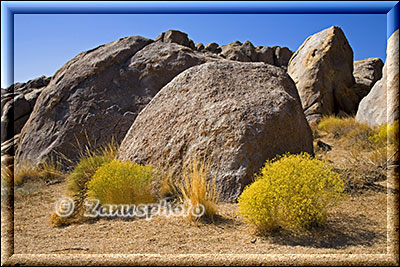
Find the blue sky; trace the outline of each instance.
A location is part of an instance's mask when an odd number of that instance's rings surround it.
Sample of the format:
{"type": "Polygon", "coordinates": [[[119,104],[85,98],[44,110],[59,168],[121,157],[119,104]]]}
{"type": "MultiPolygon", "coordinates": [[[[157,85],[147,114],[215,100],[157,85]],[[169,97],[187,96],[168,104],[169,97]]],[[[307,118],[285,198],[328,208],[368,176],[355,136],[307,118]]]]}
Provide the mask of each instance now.
{"type": "MultiPolygon", "coordinates": [[[[334,25],[341,27],[354,51],[354,59],[358,60],[370,57],[379,57],[385,61],[386,41],[386,14],[364,14],[352,15],[330,14],[317,15],[295,14],[286,15],[278,14],[200,14],[192,15],[176,14],[170,15],[156,14],[152,15],[146,14],[139,15],[131,14],[127,15],[119,14],[112,15],[88,14],[14,14],[14,82],[23,82],[43,75],[50,76],[65,63],[81,52],[115,40],[124,36],[138,35],[153,39],[160,33],[169,29],[176,29],[186,32],[193,41],[205,43],[216,42],[221,45],[237,40],[242,41],[249,40],[255,45],[275,46],[273,45],[286,46],[295,52],[308,36],[334,25]]],[[[9,86],[2,81],[2,87],[9,86]]]]}

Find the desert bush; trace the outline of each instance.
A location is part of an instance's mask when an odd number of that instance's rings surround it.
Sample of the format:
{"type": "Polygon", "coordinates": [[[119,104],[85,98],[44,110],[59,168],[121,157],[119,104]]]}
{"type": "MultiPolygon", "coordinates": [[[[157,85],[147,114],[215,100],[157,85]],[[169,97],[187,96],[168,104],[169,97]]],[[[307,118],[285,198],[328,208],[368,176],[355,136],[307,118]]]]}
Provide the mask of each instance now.
{"type": "Polygon", "coordinates": [[[152,182],[154,179],[154,172],[151,165],[142,165],[130,162],[124,162],[116,160],[111,161],[111,162],[104,164],[99,168],[97,170],[88,184],[88,194],[89,198],[98,199],[101,204],[140,204],[151,203],[155,201],[155,197],[152,191],[152,182]]]}
{"type": "Polygon", "coordinates": [[[245,221],[250,224],[254,225],[261,230],[273,230],[281,227],[284,229],[295,232],[308,229],[313,226],[320,226],[324,224],[329,206],[334,205],[340,197],[344,189],[344,183],[338,174],[334,172],[327,162],[316,159],[305,153],[294,155],[287,154],[266,162],[260,173],[255,176],[255,182],[247,186],[238,199],[239,209],[239,214],[243,216],[245,221]]]}
{"type": "Polygon", "coordinates": [[[86,198],[87,188],[87,183],[91,180],[97,169],[105,163],[112,161],[109,158],[101,156],[90,156],[80,160],[80,161],[69,176],[68,185],[68,189],[72,194],[75,197],[82,200],[86,198]]]}
{"type": "Polygon", "coordinates": [[[51,225],[56,227],[68,225],[74,223],[79,223],[91,220],[87,217],[83,216],[85,208],[84,203],[87,196],[88,187],[88,183],[92,178],[98,168],[104,164],[110,162],[114,159],[118,149],[118,145],[113,141],[108,144],[96,148],[95,146],[90,144],[81,149],[79,153],[81,158],[72,171],[68,176],[67,184],[68,194],[74,199],[75,210],[69,217],[60,217],[54,212],[50,217],[50,221],[51,225]]]}
{"type": "Polygon", "coordinates": [[[113,141],[108,144],[101,146],[96,149],[92,146],[90,144],[80,151],[80,159],[69,176],[68,185],[68,189],[73,196],[78,198],[82,200],[85,198],[87,191],[87,184],[91,179],[97,169],[103,164],[112,161],[115,157],[118,150],[118,145],[113,141]]]}
{"type": "Polygon", "coordinates": [[[183,170],[183,182],[178,185],[179,191],[181,196],[181,200],[186,204],[189,200],[193,208],[202,205],[204,208],[204,212],[203,216],[199,217],[193,216],[192,212],[189,212],[188,220],[192,221],[197,221],[199,218],[213,220],[217,212],[217,208],[218,192],[216,184],[216,179],[215,175],[210,181],[206,180],[209,175],[209,164],[206,164],[204,160],[200,162],[197,158],[194,158],[191,163],[183,170]]]}
{"type": "Polygon", "coordinates": [[[379,127],[374,135],[369,137],[369,139],[372,143],[387,145],[385,144],[393,145],[396,147],[398,146],[399,134],[399,122],[397,119],[393,124],[389,125],[388,124],[382,125],[379,127]]]}

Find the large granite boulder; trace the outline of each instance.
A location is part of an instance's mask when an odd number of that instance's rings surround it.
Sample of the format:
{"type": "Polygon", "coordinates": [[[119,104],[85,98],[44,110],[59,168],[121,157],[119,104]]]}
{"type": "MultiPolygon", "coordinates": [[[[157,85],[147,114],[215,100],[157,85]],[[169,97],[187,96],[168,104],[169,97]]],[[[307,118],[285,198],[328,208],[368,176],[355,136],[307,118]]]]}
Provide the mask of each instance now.
{"type": "Polygon", "coordinates": [[[367,95],[370,91],[372,87],[382,76],[382,69],[384,64],[381,59],[377,58],[368,58],[358,61],[354,61],[354,66],[353,75],[355,79],[355,83],[351,89],[351,90],[355,92],[359,99],[359,101],[367,95]]]}
{"type": "Polygon", "coordinates": [[[58,70],[39,98],[31,115],[21,133],[19,148],[16,154],[16,163],[27,162],[35,164],[53,157],[64,162],[65,166],[72,166],[79,156],[79,150],[89,143],[99,146],[108,143],[113,139],[120,143],[137,115],[147,104],[157,92],[175,76],[186,69],[213,59],[189,48],[173,42],[157,42],[138,36],[133,36],[120,39],[116,41],[79,54],[58,70]],[[71,161],[63,161],[62,154],[71,161]]]}
{"type": "Polygon", "coordinates": [[[386,59],[383,69],[383,74],[381,79],[375,83],[373,87],[367,96],[361,100],[356,116],[356,120],[362,122],[366,123],[372,126],[386,124],[392,124],[394,121],[399,119],[399,30],[396,30],[388,40],[387,44],[386,59]]]}
{"type": "MultiPolygon", "coordinates": [[[[263,46],[257,46],[256,49],[257,56],[257,60],[258,62],[262,62],[273,65],[275,64],[275,55],[276,57],[275,51],[273,47],[263,46]]],[[[287,64],[286,65],[287,67],[287,64]]]]}
{"type": "Polygon", "coordinates": [[[246,63],[221,60],[193,67],[180,74],[165,86],[140,113],[126,135],[118,152],[117,159],[134,161],[140,163],[167,164],[176,174],[195,157],[207,157],[210,162],[211,177],[216,173],[217,185],[220,191],[220,201],[235,201],[246,185],[252,182],[253,176],[262,167],[266,160],[287,152],[295,153],[304,152],[313,153],[312,134],[303,112],[295,84],[283,69],[265,63],[246,63]]]}
{"type": "Polygon", "coordinates": [[[14,135],[20,133],[22,128],[28,119],[32,111],[38,97],[50,80],[50,77],[41,76],[41,77],[31,80],[25,83],[16,83],[3,90],[2,88],[1,101],[1,142],[12,139],[14,135]]]}
{"type": "Polygon", "coordinates": [[[381,79],[382,75],[382,69],[384,65],[384,64],[381,59],[377,58],[368,58],[366,59],[361,60],[357,61],[354,61],[354,66],[353,75],[355,79],[356,83],[361,83],[366,85],[372,88],[372,87],[376,82],[377,81],[381,79]]]}
{"type": "Polygon", "coordinates": [[[288,67],[288,73],[295,82],[300,96],[305,114],[309,121],[319,121],[323,115],[337,114],[342,113],[351,114],[355,114],[358,104],[358,96],[351,89],[355,81],[353,75],[353,52],[343,32],[339,27],[334,26],[308,37],[291,58],[288,67]]]}

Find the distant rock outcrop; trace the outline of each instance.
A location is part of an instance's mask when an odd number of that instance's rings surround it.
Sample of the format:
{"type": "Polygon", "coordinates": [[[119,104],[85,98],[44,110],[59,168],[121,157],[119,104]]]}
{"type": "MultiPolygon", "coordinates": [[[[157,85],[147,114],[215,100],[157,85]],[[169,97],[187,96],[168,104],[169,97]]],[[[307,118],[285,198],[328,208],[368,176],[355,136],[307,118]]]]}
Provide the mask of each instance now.
{"type": "Polygon", "coordinates": [[[351,89],[355,81],[353,75],[353,52],[342,30],[338,27],[333,26],[309,37],[304,42],[291,58],[288,67],[288,72],[296,84],[302,103],[306,117],[310,121],[318,121],[324,115],[344,113],[349,114],[356,114],[359,98],[351,89]]]}
{"type": "Polygon", "coordinates": [[[227,59],[236,61],[247,62],[262,62],[285,68],[285,70],[291,57],[293,52],[286,47],[282,47],[276,46],[273,47],[261,46],[254,47],[250,41],[246,41],[242,44],[240,41],[235,41],[221,47],[221,51],[220,55],[227,59]]]}
{"type": "MultiPolygon", "coordinates": [[[[73,161],[77,159],[79,149],[89,143],[99,145],[110,142],[113,138],[118,142],[122,140],[137,115],[160,89],[179,73],[190,67],[220,58],[213,58],[176,43],[181,41],[186,43],[184,36],[171,30],[171,34],[165,33],[162,41],[155,42],[139,36],[127,37],[82,53],[65,64],[54,76],[39,98],[30,118],[23,129],[20,138],[20,145],[16,155],[16,162],[29,162],[35,164],[53,157],[59,158],[61,154],[73,161]]],[[[72,163],[64,162],[68,166],[72,163]]]]}
{"type": "Polygon", "coordinates": [[[187,34],[180,31],[174,30],[169,30],[167,31],[162,33],[155,39],[156,43],[157,41],[161,41],[165,43],[174,43],[191,48],[191,49],[195,49],[195,45],[193,41],[189,39],[187,34]]]}
{"type": "Polygon", "coordinates": [[[50,81],[50,77],[43,76],[24,83],[16,83],[5,89],[2,89],[1,100],[1,143],[13,138],[14,135],[20,133],[22,128],[27,121],[31,113],[39,95],[50,81]]]}
{"type": "Polygon", "coordinates": [[[218,187],[220,191],[220,199],[224,201],[235,201],[246,185],[252,182],[253,176],[263,165],[266,160],[287,152],[295,153],[304,152],[313,153],[312,134],[303,112],[299,96],[294,83],[283,69],[263,63],[245,63],[222,60],[217,62],[207,63],[190,68],[177,76],[162,89],[142,111],[135,120],[121,145],[116,159],[155,164],[163,162],[168,164],[176,173],[194,157],[207,157],[211,162],[210,168],[212,175],[216,174],[218,187]]]}
{"type": "Polygon", "coordinates": [[[356,61],[354,63],[354,67],[353,74],[355,78],[355,83],[351,90],[357,94],[359,101],[367,95],[370,91],[372,87],[382,76],[382,69],[384,64],[381,59],[377,58],[367,58],[367,59],[356,61]]]}
{"type": "Polygon", "coordinates": [[[274,65],[277,66],[287,69],[287,67],[291,57],[292,57],[293,53],[291,50],[286,47],[283,47],[275,46],[271,48],[274,50],[274,65]]]}
{"type": "Polygon", "coordinates": [[[372,88],[372,87],[376,82],[377,81],[381,79],[382,75],[382,69],[384,65],[384,64],[381,59],[377,58],[367,58],[367,59],[356,61],[354,61],[354,67],[353,74],[357,83],[361,83],[366,85],[372,88]]]}
{"type": "Polygon", "coordinates": [[[376,82],[367,96],[361,100],[357,113],[356,118],[357,121],[364,122],[372,126],[384,124],[392,124],[394,121],[399,119],[399,30],[396,30],[388,40],[387,44],[386,61],[384,65],[382,78],[376,82]]]}

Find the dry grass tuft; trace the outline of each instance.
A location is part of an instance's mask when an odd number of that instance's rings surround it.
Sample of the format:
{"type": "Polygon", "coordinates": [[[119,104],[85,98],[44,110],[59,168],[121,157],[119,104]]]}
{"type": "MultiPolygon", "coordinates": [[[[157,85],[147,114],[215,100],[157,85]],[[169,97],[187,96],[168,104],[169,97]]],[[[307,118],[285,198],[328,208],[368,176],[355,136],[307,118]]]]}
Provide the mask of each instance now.
{"type": "MultiPolygon", "coordinates": [[[[218,193],[216,183],[216,176],[213,177],[211,181],[207,182],[207,177],[209,173],[209,166],[204,160],[200,162],[197,158],[194,158],[191,163],[188,167],[184,168],[183,175],[183,182],[178,185],[179,190],[182,196],[181,200],[186,203],[189,201],[194,208],[200,205],[204,206],[204,214],[199,218],[214,220],[214,217],[217,213],[217,207],[218,193]]],[[[199,217],[193,215],[190,211],[188,218],[191,221],[198,221],[199,217]]]]}
{"type": "Polygon", "coordinates": [[[1,185],[4,186],[10,185],[13,179],[13,172],[14,168],[13,161],[13,157],[9,156],[2,156],[1,163],[1,185]]]}
{"type": "Polygon", "coordinates": [[[58,180],[65,180],[66,174],[62,170],[61,163],[50,160],[42,163],[36,166],[28,164],[20,164],[15,166],[14,173],[14,185],[18,187],[23,185],[26,182],[30,180],[43,180],[46,184],[58,180]]]}
{"type": "Polygon", "coordinates": [[[370,141],[370,137],[371,137],[376,133],[376,129],[373,128],[364,123],[357,122],[354,117],[339,118],[334,116],[329,116],[322,118],[316,129],[320,133],[320,137],[325,137],[340,142],[344,146],[349,146],[364,150],[372,150],[375,148],[374,143],[370,141]]]}

